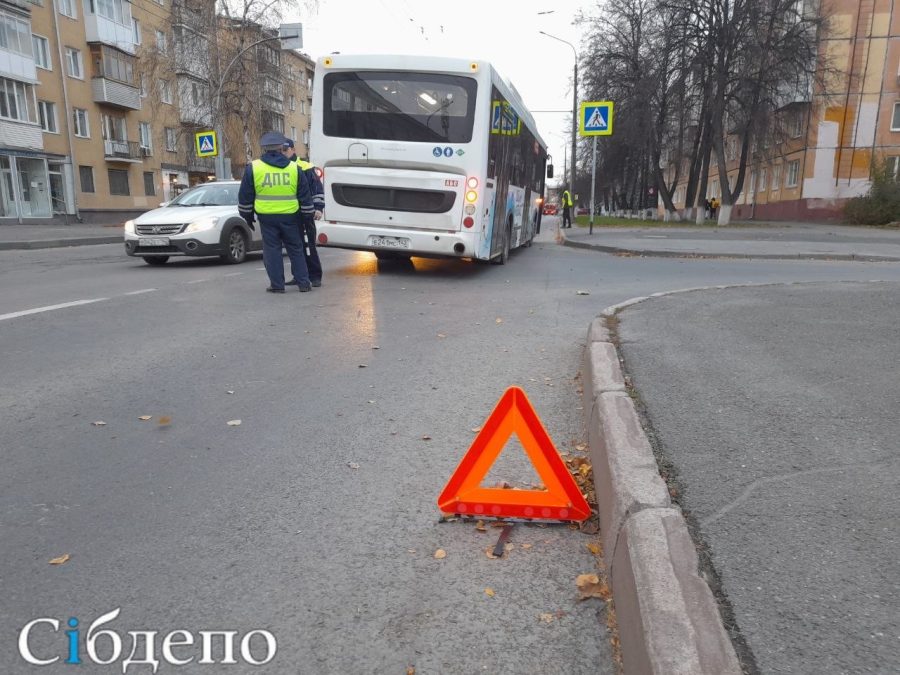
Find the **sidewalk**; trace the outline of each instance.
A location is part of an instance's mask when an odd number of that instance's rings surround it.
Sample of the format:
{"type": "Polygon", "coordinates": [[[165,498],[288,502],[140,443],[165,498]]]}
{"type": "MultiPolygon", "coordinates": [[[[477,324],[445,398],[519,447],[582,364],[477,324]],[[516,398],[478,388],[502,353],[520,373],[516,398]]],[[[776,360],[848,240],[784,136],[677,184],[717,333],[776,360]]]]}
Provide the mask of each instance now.
{"type": "Polygon", "coordinates": [[[585,225],[559,231],[564,245],[604,251],[609,253],[669,257],[703,257],[887,261],[900,261],[900,229],[802,223],[772,223],[749,226],[740,224],[724,227],[675,227],[638,225],[632,228],[594,228],[593,235],[585,225]]]}
{"type": "Polygon", "coordinates": [[[106,226],[74,223],[70,225],[48,224],[0,224],[0,250],[53,248],[60,247],[99,244],[122,243],[124,239],[122,225],[106,226]]]}

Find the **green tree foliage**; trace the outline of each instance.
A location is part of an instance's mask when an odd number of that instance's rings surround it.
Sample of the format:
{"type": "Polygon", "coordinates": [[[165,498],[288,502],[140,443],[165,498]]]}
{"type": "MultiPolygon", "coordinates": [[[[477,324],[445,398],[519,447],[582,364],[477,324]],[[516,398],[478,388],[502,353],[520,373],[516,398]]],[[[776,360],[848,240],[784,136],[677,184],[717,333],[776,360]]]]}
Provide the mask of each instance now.
{"type": "Polygon", "coordinates": [[[846,203],[844,214],[848,223],[856,225],[883,225],[900,221],[900,184],[895,177],[885,162],[877,162],[872,169],[872,182],[871,187],[867,195],[851,199],[846,203]]]}

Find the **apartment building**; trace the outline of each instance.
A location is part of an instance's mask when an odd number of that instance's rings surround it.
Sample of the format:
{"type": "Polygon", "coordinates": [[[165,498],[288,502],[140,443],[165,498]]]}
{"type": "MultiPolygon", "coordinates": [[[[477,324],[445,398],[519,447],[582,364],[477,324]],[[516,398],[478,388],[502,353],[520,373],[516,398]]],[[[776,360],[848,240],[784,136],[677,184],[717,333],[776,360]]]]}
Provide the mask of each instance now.
{"type": "MultiPolygon", "coordinates": [[[[215,178],[213,160],[196,156],[193,134],[213,126],[221,43],[230,41],[219,33],[213,0],[0,0],[0,223],[70,221],[117,223],[170,199],[186,187],[215,178]]],[[[309,85],[312,77],[298,74],[313,67],[310,60],[292,52],[281,52],[274,42],[278,58],[293,65],[281,75],[280,86],[268,85],[269,109],[279,106],[284,133],[308,131],[309,85]]],[[[227,143],[228,147],[241,148],[241,143],[227,143]]]]}
{"type": "Polygon", "coordinates": [[[307,56],[296,51],[280,49],[275,32],[247,22],[237,22],[221,17],[219,39],[222,61],[230,63],[241,49],[247,49],[249,55],[234,66],[234,72],[229,74],[224,85],[221,107],[226,138],[230,141],[225,148],[231,175],[240,178],[246,165],[261,154],[257,139],[267,131],[278,131],[295,141],[295,149],[299,157],[308,160],[312,85],[315,62],[307,56]]]}
{"type": "MultiPolygon", "coordinates": [[[[745,174],[744,188],[731,215],[737,219],[810,220],[840,220],[846,199],[868,192],[873,161],[883,161],[900,178],[900,7],[890,0],[822,0],[820,10],[829,17],[828,31],[820,43],[819,53],[833,71],[822,85],[797,94],[774,114],[771,135],[758,140],[745,174]]],[[[729,138],[725,148],[730,186],[734,186],[738,173],[739,139],[729,138]]],[[[707,197],[721,197],[718,170],[714,160],[709,170],[707,197]]],[[[686,180],[675,189],[675,207],[685,208],[686,180]]]]}

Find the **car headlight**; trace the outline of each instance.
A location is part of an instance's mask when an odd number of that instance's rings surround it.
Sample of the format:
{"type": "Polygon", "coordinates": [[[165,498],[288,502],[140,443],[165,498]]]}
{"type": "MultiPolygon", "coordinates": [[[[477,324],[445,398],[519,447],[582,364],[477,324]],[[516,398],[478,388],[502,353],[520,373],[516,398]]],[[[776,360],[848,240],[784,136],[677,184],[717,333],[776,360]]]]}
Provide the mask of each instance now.
{"type": "Polygon", "coordinates": [[[127,220],[124,224],[124,234],[135,234],[135,220],[127,220]]]}
{"type": "Polygon", "coordinates": [[[208,230],[214,228],[218,223],[220,217],[212,216],[205,217],[195,220],[189,223],[184,232],[187,233],[193,233],[208,230]]]}

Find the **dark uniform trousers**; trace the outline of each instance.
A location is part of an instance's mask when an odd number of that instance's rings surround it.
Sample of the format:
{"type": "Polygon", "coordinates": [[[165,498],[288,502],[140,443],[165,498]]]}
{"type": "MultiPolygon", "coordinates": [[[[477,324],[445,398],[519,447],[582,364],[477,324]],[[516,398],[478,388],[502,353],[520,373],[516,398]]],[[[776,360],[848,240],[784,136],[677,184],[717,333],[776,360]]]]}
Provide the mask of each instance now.
{"type": "Polygon", "coordinates": [[[294,214],[275,215],[271,214],[255,214],[260,225],[263,242],[263,254],[264,264],[271,283],[271,287],[283,289],[285,285],[282,252],[282,244],[287,252],[290,262],[293,281],[302,286],[306,286],[310,283],[308,270],[303,250],[303,242],[296,224],[298,215],[294,214]]]}
{"type": "Polygon", "coordinates": [[[317,231],[313,215],[305,214],[300,214],[300,232],[304,235],[305,241],[304,251],[306,263],[308,269],[309,279],[313,282],[318,282],[322,280],[323,272],[316,245],[316,241],[317,231]]]}

